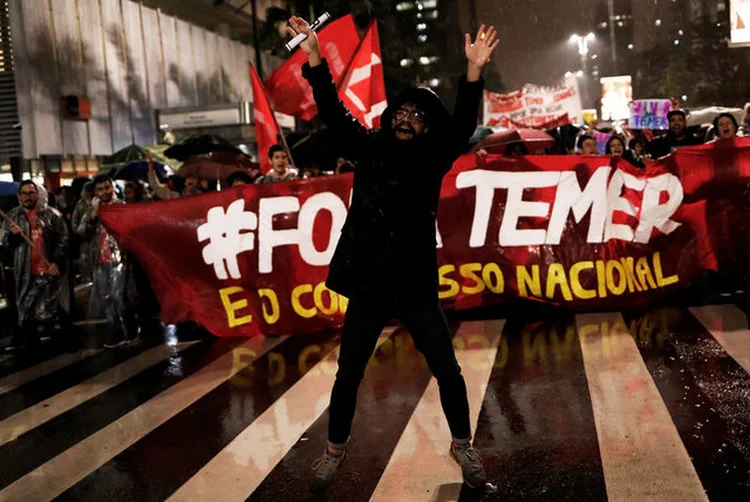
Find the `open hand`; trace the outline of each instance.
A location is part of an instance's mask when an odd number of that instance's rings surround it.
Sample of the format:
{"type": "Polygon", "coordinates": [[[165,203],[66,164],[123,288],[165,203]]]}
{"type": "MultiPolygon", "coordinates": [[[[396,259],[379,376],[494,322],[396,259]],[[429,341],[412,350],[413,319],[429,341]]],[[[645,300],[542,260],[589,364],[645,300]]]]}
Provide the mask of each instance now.
{"type": "Polygon", "coordinates": [[[321,62],[322,60],[320,53],[319,41],[316,33],[309,27],[309,23],[303,19],[297,16],[292,16],[289,20],[289,25],[286,29],[292,37],[294,37],[301,33],[307,34],[307,39],[300,44],[301,49],[307,54],[311,66],[315,66],[321,62]]]}
{"type": "Polygon", "coordinates": [[[492,25],[486,32],[483,24],[479,29],[475,41],[472,43],[469,33],[465,34],[465,53],[468,60],[469,69],[468,76],[469,81],[474,81],[478,80],[482,69],[489,61],[493,52],[499,44],[500,41],[496,39],[498,33],[492,25]]]}

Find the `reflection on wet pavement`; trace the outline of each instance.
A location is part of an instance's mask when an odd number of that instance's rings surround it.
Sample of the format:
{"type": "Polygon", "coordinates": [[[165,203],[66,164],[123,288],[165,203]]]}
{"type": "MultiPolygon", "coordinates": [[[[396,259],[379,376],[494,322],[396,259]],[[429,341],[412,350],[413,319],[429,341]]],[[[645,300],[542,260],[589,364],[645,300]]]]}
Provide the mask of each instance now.
{"type": "Polygon", "coordinates": [[[384,330],[361,387],[348,458],[327,493],[314,497],[309,493],[310,465],[323,450],[326,438],[328,401],[337,366],[338,334],[325,331],[305,336],[223,340],[185,336],[171,328],[137,348],[112,352],[89,348],[47,353],[40,360],[0,360],[0,500],[256,500],[437,501],[460,500],[750,500],[750,332],[744,312],[732,304],[581,315],[543,312],[499,320],[452,316],[456,354],[467,383],[475,441],[497,493],[484,493],[462,485],[459,467],[447,455],[450,437],[440,404],[436,383],[403,327],[384,330]]]}

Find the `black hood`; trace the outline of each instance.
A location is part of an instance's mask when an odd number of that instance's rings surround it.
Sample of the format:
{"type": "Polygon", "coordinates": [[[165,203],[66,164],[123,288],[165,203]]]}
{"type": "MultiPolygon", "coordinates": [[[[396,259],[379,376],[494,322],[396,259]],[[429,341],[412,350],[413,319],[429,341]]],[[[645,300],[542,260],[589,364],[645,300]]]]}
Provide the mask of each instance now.
{"type": "Polygon", "coordinates": [[[380,123],[381,129],[388,137],[392,137],[393,133],[391,125],[394,112],[400,108],[403,104],[412,104],[425,114],[425,124],[429,127],[429,131],[424,136],[433,140],[438,140],[442,137],[451,134],[452,118],[446,106],[439,96],[433,91],[426,87],[414,87],[408,89],[399,95],[386,109],[382,114],[380,123]]]}

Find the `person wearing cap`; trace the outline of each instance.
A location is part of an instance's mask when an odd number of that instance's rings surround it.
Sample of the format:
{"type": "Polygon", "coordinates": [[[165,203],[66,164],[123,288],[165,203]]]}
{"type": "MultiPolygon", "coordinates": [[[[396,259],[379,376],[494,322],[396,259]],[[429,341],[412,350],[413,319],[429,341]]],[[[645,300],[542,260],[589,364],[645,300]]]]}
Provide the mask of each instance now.
{"type": "Polygon", "coordinates": [[[655,159],[665,156],[678,149],[684,147],[700,145],[701,141],[694,135],[688,131],[687,122],[687,113],[683,110],[673,110],[668,113],[669,129],[666,135],[657,138],[650,142],[647,147],[647,151],[650,156],[655,159]]]}
{"type": "Polygon", "coordinates": [[[473,44],[469,34],[465,34],[465,49],[469,71],[459,80],[455,111],[452,115],[437,94],[425,87],[410,88],[389,103],[380,120],[381,130],[368,130],[353,117],[340,99],[327,62],[321,56],[317,36],[303,19],[290,18],[290,33],[305,33],[309,37],[301,45],[309,60],[302,68],[302,74],[310,83],[320,116],[340,145],[343,155],[358,162],[354,172],[353,193],[349,212],[329,268],[326,286],[350,299],[345,317],[336,379],[332,389],[329,413],[328,447],[314,464],[313,492],[323,490],[331,483],[335,472],[344,462],[356,405],[357,392],[381,331],[390,319],[397,318],[405,324],[437,381],[443,408],[453,440],[448,448],[451,456],[460,465],[466,484],[485,490],[486,474],[479,455],[473,447],[466,386],[451,341],[451,332],[439,303],[435,224],[442,181],[454,162],[469,146],[469,140],[475,130],[483,89],[482,71],[498,44],[494,27],[481,27],[473,44]]]}

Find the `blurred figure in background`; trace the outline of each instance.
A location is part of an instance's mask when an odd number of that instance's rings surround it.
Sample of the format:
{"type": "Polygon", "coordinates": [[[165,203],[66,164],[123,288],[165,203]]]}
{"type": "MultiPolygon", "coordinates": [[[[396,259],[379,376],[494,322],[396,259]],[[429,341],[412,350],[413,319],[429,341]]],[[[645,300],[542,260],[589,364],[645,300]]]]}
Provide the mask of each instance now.
{"type": "Polygon", "coordinates": [[[242,171],[238,171],[228,176],[227,181],[227,187],[229,188],[238,186],[242,186],[248,184],[254,184],[250,174],[242,171]]]}
{"type": "Polygon", "coordinates": [[[33,349],[39,345],[39,329],[50,330],[57,320],[65,329],[71,326],[65,308],[69,306],[68,283],[62,276],[68,268],[68,233],[66,225],[60,212],[48,206],[44,189],[30,180],[22,181],[18,189],[19,206],[9,212],[10,221],[4,221],[0,233],[3,247],[13,251],[16,305],[20,330],[6,348],[8,352],[26,348],[33,349]]]}
{"type": "Polygon", "coordinates": [[[296,174],[291,170],[288,161],[288,157],[286,152],[282,146],[277,144],[272,146],[269,151],[269,158],[273,168],[263,177],[258,180],[257,183],[266,184],[292,180],[297,178],[296,174]]]}
{"type": "Polygon", "coordinates": [[[645,164],[637,160],[633,152],[626,147],[626,141],[624,137],[618,134],[612,134],[610,137],[606,145],[605,152],[608,155],[621,158],[633,165],[640,168],[645,168],[645,164]]]}
{"type": "Polygon", "coordinates": [[[589,134],[584,134],[579,137],[577,145],[578,150],[580,155],[598,155],[597,145],[597,141],[595,137],[589,134]]]}
{"type": "Polygon", "coordinates": [[[731,139],[737,137],[739,129],[739,125],[736,119],[732,114],[726,113],[721,113],[714,119],[713,124],[714,141],[725,139],[731,139]]]}
{"type": "Polygon", "coordinates": [[[129,204],[136,203],[140,203],[146,201],[145,194],[145,189],[143,185],[140,181],[128,181],[125,185],[124,198],[125,196],[125,203],[129,204]]]}
{"type": "Polygon", "coordinates": [[[669,127],[667,134],[655,139],[648,144],[647,151],[652,158],[656,159],[665,156],[678,149],[684,147],[699,145],[701,142],[696,136],[689,132],[687,124],[687,115],[685,111],[681,110],[673,110],[668,113],[669,127]]]}
{"type": "Polygon", "coordinates": [[[132,345],[138,342],[137,325],[126,296],[127,266],[127,257],[114,238],[109,235],[99,218],[100,205],[119,204],[123,203],[116,198],[112,181],[104,176],[97,176],[94,180],[95,196],[90,210],[86,212],[77,230],[78,234],[90,243],[90,260],[94,267],[93,276],[94,280],[89,305],[89,316],[98,317],[103,305],[108,325],[108,340],[104,343],[104,348],[114,348],[132,345]]]}

